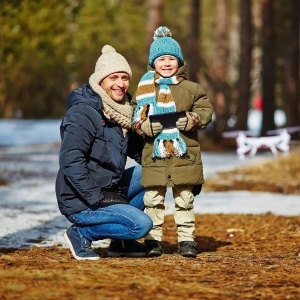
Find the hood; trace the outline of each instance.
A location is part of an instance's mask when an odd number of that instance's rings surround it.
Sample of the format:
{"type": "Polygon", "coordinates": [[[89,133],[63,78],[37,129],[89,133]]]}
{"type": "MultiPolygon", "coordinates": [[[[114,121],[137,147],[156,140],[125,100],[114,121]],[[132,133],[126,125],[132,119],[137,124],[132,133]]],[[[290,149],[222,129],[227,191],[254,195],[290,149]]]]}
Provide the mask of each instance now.
{"type": "Polygon", "coordinates": [[[78,104],[79,103],[85,103],[89,105],[98,111],[102,109],[102,100],[100,96],[95,92],[89,84],[86,84],[81,87],[77,88],[76,89],[72,91],[67,100],[67,107],[68,109],[74,105],[78,104]]]}
{"type": "MultiPolygon", "coordinates": [[[[184,64],[180,67],[179,68],[175,74],[177,76],[184,77],[182,78],[187,79],[187,65],[185,61],[184,64]]],[[[154,67],[153,69],[149,64],[147,67],[147,71],[155,71],[154,67]]]]}

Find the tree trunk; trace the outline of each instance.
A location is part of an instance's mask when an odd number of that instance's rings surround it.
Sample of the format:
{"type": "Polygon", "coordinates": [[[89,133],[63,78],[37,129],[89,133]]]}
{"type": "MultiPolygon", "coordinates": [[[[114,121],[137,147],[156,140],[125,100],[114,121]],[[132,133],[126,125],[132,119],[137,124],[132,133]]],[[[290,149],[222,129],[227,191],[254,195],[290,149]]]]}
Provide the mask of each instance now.
{"type": "Polygon", "coordinates": [[[227,124],[227,120],[229,116],[228,111],[228,105],[226,101],[226,97],[227,87],[226,81],[228,65],[229,50],[228,43],[228,21],[227,17],[228,9],[228,0],[216,0],[217,23],[216,26],[216,53],[213,68],[213,78],[215,83],[213,88],[214,92],[213,98],[216,118],[215,127],[215,140],[218,141],[221,137],[222,132],[225,130],[227,124]]]}
{"type": "Polygon", "coordinates": [[[147,46],[148,48],[153,41],[153,39],[154,31],[160,26],[162,26],[163,18],[163,0],[149,0],[148,3],[147,27],[147,46]]]}
{"type": "Polygon", "coordinates": [[[262,30],[262,49],[263,53],[262,62],[262,85],[263,107],[262,135],[266,133],[266,131],[275,129],[274,117],[275,107],[275,61],[276,57],[275,46],[275,39],[273,19],[273,0],[261,0],[262,8],[262,17],[263,21],[262,30]]]}
{"type": "Polygon", "coordinates": [[[188,46],[189,62],[188,69],[189,79],[192,81],[197,82],[198,80],[197,75],[199,68],[200,59],[199,38],[200,11],[201,5],[201,0],[192,0],[191,3],[190,26],[190,37],[188,42],[188,46]]]}
{"type": "Polygon", "coordinates": [[[291,0],[290,3],[290,33],[288,37],[286,57],[285,64],[285,75],[286,97],[285,102],[287,118],[287,126],[298,126],[300,121],[300,104],[299,81],[299,33],[300,35],[299,29],[300,23],[299,25],[300,4],[299,0],[291,0]]]}
{"type": "Polygon", "coordinates": [[[236,129],[241,130],[247,130],[247,125],[248,113],[250,105],[250,97],[251,81],[250,77],[251,65],[252,39],[251,7],[251,0],[240,0],[240,22],[241,26],[240,35],[240,58],[239,73],[238,92],[239,92],[237,108],[237,120],[236,129]]]}

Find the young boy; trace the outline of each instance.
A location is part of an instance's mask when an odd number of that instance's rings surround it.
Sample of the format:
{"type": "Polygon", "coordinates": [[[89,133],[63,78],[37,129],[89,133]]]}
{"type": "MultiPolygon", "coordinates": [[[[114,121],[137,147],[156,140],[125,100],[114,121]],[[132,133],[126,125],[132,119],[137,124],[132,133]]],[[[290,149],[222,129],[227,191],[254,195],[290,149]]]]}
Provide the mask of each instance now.
{"type": "MultiPolygon", "coordinates": [[[[197,134],[197,130],[205,127],[211,120],[213,109],[206,94],[199,84],[186,80],[186,64],[183,58],[180,46],[176,40],[172,38],[172,34],[168,28],[161,26],[154,33],[154,40],[150,47],[148,66],[148,72],[142,76],[135,94],[131,102],[134,109],[133,127],[135,132],[145,137],[142,159],[142,185],[147,189],[144,197],[145,211],[151,218],[153,222],[153,229],[145,236],[146,252],[148,257],[158,256],[162,255],[162,246],[161,242],[163,237],[162,226],[164,220],[165,208],[164,203],[167,187],[172,187],[173,196],[175,201],[175,207],[174,218],[177,225],[178,245],[178,252],[185,257],[196,257],[196,251],[194,239],[195,221],[193,202],[195,197],[192,192],[193,186],[200,185],[204,183],[200,147],[197,134]],[[171,113],[177,111],[185,111],[184,116],[178,119],[172,128],[163,128],[162,122],[156,121],[151,122],[148,116],[171,113]]],[[[169,114],[164,119],[171,118],[169,114]]]]}

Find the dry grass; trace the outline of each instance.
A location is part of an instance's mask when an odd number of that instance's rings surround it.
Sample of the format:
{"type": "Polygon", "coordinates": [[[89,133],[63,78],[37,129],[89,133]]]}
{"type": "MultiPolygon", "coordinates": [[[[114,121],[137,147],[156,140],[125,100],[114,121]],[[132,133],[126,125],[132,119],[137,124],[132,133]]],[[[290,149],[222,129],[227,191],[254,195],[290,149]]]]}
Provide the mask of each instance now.
{"type": "Polygon", "coordinates": [[[0,299],[24,299],[28,300],[41,299],[80,299],[149,300],[156,299],[160,300],[213,299],[217,300],[232,299],[279,299],[300,299],[300,217],[283,217],[271,215],[196,215],[196,240],[199,253],[196,259],[184,258],[177,254],[176,230],[172,216],[167,216],[164,228],[164,240],[163,245],[165,254],[157,258],[110,258],[106,257],[107,249],[96,250],[102,257],[101,261],[91,262],[85,261],[81,262],[73,259],[69,250],[57,248],[33,248],[25,250],[5,249],[0,250],[0,299]]]}
{"type": "Polygon", "coordinates": [[[216,176],[207,179],[204,188],[207,191],[217,191],[240,190],[261,191],[290,194],[300,194],[300,148],[296,148],[287,156],[280,156],[276,158],[270,158],[267,162],[253,165],[247,167],[241,168],[226,172],[221,172],[216,176]]]}
{"type": "MultiPolygon", "coordinates": [[[[60,248],[0,249],[0,300],[78,299],[105,300],[173,300],[198,299],[216,300],[235,299],[280,300],[285,299],[300,300],[300,217],[286,217],[269,214],[261,215],[240,215],[206,214],[196,216],[196,240],[199,253],[195,259],[184,258],[177,254],[176,227],[172,216],[165,216],[163,248],[165,253],[160,258],[110,258],[106,257],[107,249],[95,249],[103,258],[96,262],[80,262],[73,259],[69,250],[60,248]]],[[[209,178],[204,187],[208,190],[224,190],[241,189],[300,194],[300,149],[294,151],[287,157],[272,158],[265,163],[228,172],[222,172],[215,178],[209,178]]]]}

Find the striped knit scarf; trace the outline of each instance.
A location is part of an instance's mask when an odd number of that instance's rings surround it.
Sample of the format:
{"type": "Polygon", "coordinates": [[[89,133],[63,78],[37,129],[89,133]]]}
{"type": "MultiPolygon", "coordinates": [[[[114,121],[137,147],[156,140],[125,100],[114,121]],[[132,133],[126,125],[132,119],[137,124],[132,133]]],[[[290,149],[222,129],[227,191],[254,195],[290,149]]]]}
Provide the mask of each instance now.
{"type": "Polygon", "coordinates": [[[117,123],[121,125],[123,134],[125,137],[129,128],[131,128],[133,110],[129,103],[127,96],[126,94],[121,102],[117,102],[110,98],[110,96],[104,91],[95,78],[95,73],[90,77],[89,82],[95,92],[99,94],[102,99],[103,108],[103,112],[105,116],[108,120],[114,119],[117,123]]]}
{"type": "MultiPolygon", "coordinates": [[[[170,90],[169,85],[175,85],[181,82],[183,79],[182,77],[174,76],[166,78],[160,76],[153,71],[149,71],[143,75],[138,85],[136,94],[137,106],[134,112],[133,124],[140,124],[144,122],[149,115],[162,114],[176,111],[176,106],[170,90]],[[159,85],[159,92],[156,100],[155,87],[155,83],[159,85]]],[[[170,129],[164,129],[155,137],[153,153],[152,157],[160,158],[181,157],[186,153],[186,145],[184,141],[180,136],[178,128],[172,128],[170,129]]]]}

